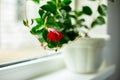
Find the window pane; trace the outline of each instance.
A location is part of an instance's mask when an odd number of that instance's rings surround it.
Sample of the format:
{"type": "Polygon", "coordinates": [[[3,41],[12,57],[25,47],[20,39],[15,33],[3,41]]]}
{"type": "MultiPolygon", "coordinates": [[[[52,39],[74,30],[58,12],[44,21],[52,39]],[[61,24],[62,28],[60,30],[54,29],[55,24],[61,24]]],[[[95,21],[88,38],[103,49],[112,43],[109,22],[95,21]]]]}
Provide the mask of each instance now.
{"type": "Polygon", "coordinates": [[[42,56],[47,55],[49,54],[46,54],[43,48],[41,48],[40,43],[34,36],[30,34],[29,29],[25,27],[24,26],[22,22],[23,18],[25,18],[25,0],[0,0],[1,1],[0,4],[0,63],[7,62],[9,62],[17,60],[17,61],[20,60],[32,58],[38,57],[42,56]]]}

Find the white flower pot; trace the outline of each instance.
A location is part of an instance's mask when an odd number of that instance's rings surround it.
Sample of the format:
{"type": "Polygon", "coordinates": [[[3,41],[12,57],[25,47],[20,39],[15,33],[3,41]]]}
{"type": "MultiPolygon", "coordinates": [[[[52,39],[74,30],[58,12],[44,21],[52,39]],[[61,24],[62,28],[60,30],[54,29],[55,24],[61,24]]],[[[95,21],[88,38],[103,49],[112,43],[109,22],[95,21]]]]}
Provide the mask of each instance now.
{"type": "Polygon", "coordinates": [[[102,62],[102,51],[105,44],[105,39],[95,38],[82,38],[80,39],[79,39],[68,45],[64,46],[63,51],[65,61],[66,65],[68,68],[69,69],[74,72],[77,73],[91,73],[96,72],[99,68],[102,62]]]}

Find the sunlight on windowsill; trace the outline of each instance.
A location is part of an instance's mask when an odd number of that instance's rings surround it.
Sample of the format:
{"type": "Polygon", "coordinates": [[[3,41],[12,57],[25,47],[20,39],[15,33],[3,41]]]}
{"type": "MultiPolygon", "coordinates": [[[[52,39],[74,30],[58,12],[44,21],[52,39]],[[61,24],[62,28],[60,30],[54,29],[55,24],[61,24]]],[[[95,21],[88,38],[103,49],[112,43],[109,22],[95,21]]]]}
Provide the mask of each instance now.
{"type": "Polygon", "coordinates": [[[45,53],[47,52],[45,50],[40,48],[41,49],[28,49],[14,50],[1,50],[0,53],[0,64],[3,63],[8,63],[17,61],[26,60],[30,59],[37,58],[47,55],[49,55],[49,53],[45,53]]]}

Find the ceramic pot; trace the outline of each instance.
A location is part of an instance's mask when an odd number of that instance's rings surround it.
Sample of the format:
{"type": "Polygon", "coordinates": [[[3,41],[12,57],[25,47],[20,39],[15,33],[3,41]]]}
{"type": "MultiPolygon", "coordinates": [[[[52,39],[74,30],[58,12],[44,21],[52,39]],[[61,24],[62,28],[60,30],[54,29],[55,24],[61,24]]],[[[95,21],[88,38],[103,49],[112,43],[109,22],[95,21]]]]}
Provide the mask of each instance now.
{"type": "Polygon", "coordinates": [[[75,41],[68,44],[69,45],[64,46],[63,50],[64,58],[67,68],[73,72],[78,73],[92,73],[96,72],[99,68],[102,62],[102,52],[105,45],[105,39],[97,38],[82,38],[75,40],[75,41]]]}

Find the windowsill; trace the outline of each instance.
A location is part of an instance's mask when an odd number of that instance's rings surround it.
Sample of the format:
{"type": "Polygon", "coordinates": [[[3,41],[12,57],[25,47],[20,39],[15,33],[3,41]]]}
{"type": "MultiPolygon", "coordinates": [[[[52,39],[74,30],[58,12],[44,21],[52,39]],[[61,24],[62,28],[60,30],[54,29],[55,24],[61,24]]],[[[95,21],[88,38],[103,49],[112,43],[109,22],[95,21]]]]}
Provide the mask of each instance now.
{"type": "Polygon", "coordinates": [[[66,69],[64,63],[63,58],[60,54],[56,54],[58,55],[55,55],[34,60],[13,65],[1,68],[0,69],[0,80],[11,80],[9,79],[14,80],[80,80],[78,79],[85,80],[101,80],[105,79],[109,77],[113,74],[115,70],[115,66],[114,65],[110,66],[109,66],[105,68],[99,72],[94,74],[84,75],[82,75],[74,74],[70,72],[66,69]]]}
{"type": "Polygon", "coordinates": [[[100,72],[99,72],[92,74],[76,74],[71,72],[65,68],[62,69],[49,74],[42,76],[40,76],[36,78],[30,79],[33,80],[105,80],[111,76],[114,72],[115,70],[115,66],[113,65],[111,66],[110,66],[100,72]]]}
{"type": "Polygon", "coordinates": [[[63,59],[62,59],[61,55],[57,54],[54,54],[54,55],[42,57],[37,59],[25,62],[12,65],[0,68],[0,80],[27,80],[32,78],[33,77],[38,76],[36,75],[41,75],[53,72],[58,70],[64,67],[63,59]]]}
{"type": "Polygon", "coordinates": [[[20,61],[32,59],[37,58],[48,55],[49,55],[51,54],[47,54],[43,48],[38,48],[40,49],[20,49],[16,50],[18,49],[14,50],[15,49],[11,50],[7,49],[8,50],[0,50],[0,65],[3,64],[11,63],[20,61]]]}

